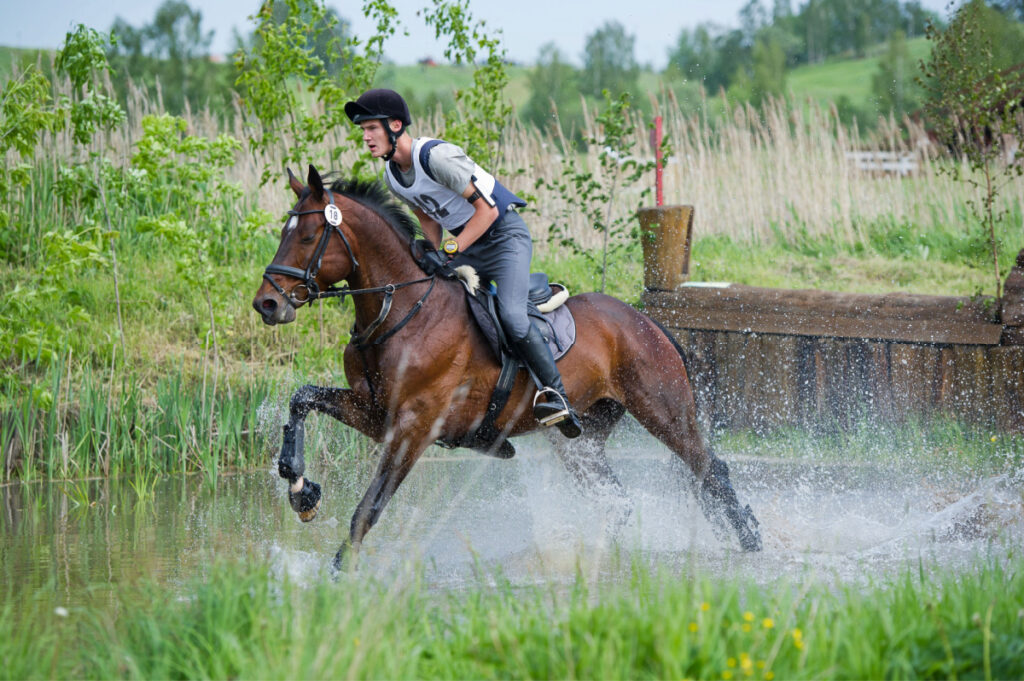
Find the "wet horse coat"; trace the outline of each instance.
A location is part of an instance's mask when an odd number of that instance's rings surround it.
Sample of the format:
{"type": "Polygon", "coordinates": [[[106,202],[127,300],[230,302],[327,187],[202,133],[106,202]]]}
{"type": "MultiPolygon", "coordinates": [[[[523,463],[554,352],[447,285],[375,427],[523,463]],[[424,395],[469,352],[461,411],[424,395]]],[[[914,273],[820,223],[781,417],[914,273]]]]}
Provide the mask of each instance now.
{"type": "MultiPolygon", "coordinates": [[[[426,278],[410,255],[409,243],[415,236],[415,224],[378,183],[336,181],[329,189],[311,165],[306,187],[289,172],[290,184],[298,199],[253,305],[268,325],[293,321],[298,307],[344,279],[353,292],[357,338],[364,342],[359,350],[352,342],[344,350],[344,369],[351,389],[305,386],[292,397],[279,466],[282,476],[293,480],[293,506],[311,520],[320,494],[299,501],[303,487],[310,496],[316,483],[304,482],[301,437],[303,419],[313,410],[328,414],[384,445],[376,474],[353,515],[348,539],[339,550],[335,562],[339,568],[348,549],[356,549],[425,449],[436,440],[459,441],[479,423],[501,369],[482,335],[468,317],[461,284],[436,277],[426,278]],[[330,225],[323,211],[332,203],[341,209],[341,224],[330,225]],[[381,320],[382,308],[390,303],[390,312],[381,320]]],[[[568,394],[583,419],[584,435],[559,453],[574,476],[583,486],[602,480],[625,496],[604,455],[604,441],[626,410],[685,462],[697,477],[702,508],[715,525],[735,530],[743,550],[760,550],[757,522],[748,506],[742,509],[731,486],[726,465],[707,450],[698,431],[694,402],[681,349],[656,323],[627,304],[600,293],[575,295],[566,302],[577,322],[577,344],[558,362],[568,394]]],[[[530,410],[535,386],[524,371],[519,372],[509,400],[494,424],[510,438],[539,428],[530,410]]]]}

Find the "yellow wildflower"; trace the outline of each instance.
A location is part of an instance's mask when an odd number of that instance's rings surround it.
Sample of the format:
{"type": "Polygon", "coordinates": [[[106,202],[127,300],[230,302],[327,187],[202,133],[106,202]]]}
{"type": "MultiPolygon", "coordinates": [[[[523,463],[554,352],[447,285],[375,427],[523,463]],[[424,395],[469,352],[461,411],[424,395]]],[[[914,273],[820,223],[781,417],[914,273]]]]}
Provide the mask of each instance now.
{"type": "Polygon", "coordinates": [[[743,613],[743,619],[748,622],[752,622],[754,620],[754,616],[752,612],[748,611],[747,611],[743,613]]]}
{"type": "Polygon", "coordinates": [[[710,604],[706,601],[701,603],[700,608],[702,612],[707,612],[710,608],[710,604]]]}
{"type": "Polygon", "coordinates": [[[726,680],[732,679],[733,675],[732,671],[726,670],[722,672],[722,678],[726,680]]]}
{"type": "Polygon", "coordinates": [[[727,666],[731,668],[735,667],[737,663],[736,659],[732,657],[731,657],[727,659],[727,666]]]}
{"type": "Polygon", "coordinates": [[[766,629],[772,629],[774,626],[774,622],[772,618],[764,618],[762,621],[762,626],[766,629]]]}
{"type": "Polygon", "coordinates": [[[694,633],[698,631],[698,624],[695,622],[690,622],[689,626],[688,628],[691,633],[694,633]]]}
{"type": "Polygon", "coordinates": [[[773,681],[771,680],[775,678],[773,677],[775,676],[773,672],[769,670],[764,675],[764,679],[766,679],[766,681],[773,681]]]}

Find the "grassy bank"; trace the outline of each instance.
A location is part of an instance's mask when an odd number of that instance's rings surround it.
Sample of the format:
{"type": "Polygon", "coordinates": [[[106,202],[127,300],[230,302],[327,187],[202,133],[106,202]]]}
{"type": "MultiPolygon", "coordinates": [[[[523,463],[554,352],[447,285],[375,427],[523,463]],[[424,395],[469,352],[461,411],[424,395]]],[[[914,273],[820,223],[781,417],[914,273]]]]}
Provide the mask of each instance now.
{"type": "Polygon", "coordinates": [[[588,585],[581,576],[569,588],[512,587],[501,580],[446,594],[428,591],[413,577],[393,583],[324,582],[307,587],[273,581],[262,563],[213,565],[208,574],[169,592],[165,587],[143,586],[119,590],[111,604],[68,609],[9,588],[0,619],[0,655],[5,661],[2,678],[704,678],[708,679],[845,678],[1019,678],[1024,672],[1023,561],[1013,554],[1002,565],[991,560],[964,574],[909,571],[888,582],[835,586],[812,579],[763,587],[744,581],[714,581],[697,575],[685,576],[634,564],[617,583],[588,585]]]}

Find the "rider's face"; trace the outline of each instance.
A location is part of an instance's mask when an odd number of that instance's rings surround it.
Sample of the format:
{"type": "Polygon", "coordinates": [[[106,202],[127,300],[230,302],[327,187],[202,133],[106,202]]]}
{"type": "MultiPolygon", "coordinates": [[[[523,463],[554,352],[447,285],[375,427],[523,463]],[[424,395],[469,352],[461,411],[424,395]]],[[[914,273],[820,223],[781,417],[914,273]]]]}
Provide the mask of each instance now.
{"type": "Polygon", "coordinates": [[[384,125],[393,123],[390,121],[385,121],[381,119],[374,119],[360,122],[359,124],[363,132],[363,140],[371,154],[374,158],[378,158],[389,152],[391,148],[391,144],[388,138],[384,125]]]}

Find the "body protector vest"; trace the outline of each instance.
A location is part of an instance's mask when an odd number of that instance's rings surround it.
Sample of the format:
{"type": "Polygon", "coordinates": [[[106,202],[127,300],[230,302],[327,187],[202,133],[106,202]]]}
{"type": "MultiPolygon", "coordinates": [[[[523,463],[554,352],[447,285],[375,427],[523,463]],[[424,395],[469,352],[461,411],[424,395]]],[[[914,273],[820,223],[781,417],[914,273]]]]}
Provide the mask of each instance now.
{"type": "MultiPolygon", "coordinates": [[[[409,186],[403,185],[394,160],[386,164],[385,177],[391,191],[418,207],[430,217],[439,223],[442,228],[457,236],[475,212],[473,205],[459,193],[436,181],[429,169],[429,151],[443,141],[429,138],[417,138],[413,143],[412,160],[415,173],[413,183],[409,186]]],[[[484,200],[498,209],[498,216],[494,224],[500,222],[509,208],[525,206],[526,202],[507,189],[489,173],[476,164],[470,181],[484,200]]]]}

